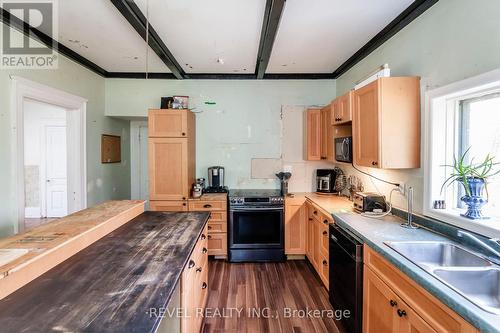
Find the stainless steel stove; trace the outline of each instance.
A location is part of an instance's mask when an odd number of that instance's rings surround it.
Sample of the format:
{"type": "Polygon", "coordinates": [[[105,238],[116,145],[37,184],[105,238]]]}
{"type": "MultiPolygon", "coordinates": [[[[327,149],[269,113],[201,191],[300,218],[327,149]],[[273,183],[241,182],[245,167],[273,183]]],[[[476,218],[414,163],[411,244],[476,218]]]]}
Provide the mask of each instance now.
{"type": "Polygon", "coordinates": [[[234,262],[277,261],[281,261],[285,260],[284,248],[284,199],[279,190],[231,190],[229,193],[229,223],[228,227],[229,237],[228,241],[229,245],[229,261],[234,262]]]}

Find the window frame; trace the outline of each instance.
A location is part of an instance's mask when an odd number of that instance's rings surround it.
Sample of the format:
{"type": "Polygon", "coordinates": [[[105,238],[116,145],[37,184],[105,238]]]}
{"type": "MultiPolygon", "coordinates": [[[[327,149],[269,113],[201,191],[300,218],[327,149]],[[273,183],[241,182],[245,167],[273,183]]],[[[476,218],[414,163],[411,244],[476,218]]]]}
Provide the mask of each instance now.
{"type": "MultiPolygon", "coordinates": [[[[459,146],[456,141],[459,140],[458,129],[450,130],[449,125],[459,127],[459,121],[455,118],[460,116],[460,101],[469,100],[491,94],[500,93],[500,69],[499,69],[425,92],[424,121],[424,185],[423,212],[425,216],[434,218],[464,229],[493,238],[500,238],[500,219],[496,218],[485,220],[472,220],[459,216],[458,211],[451,208],[444,210],[438,210],[433,208],[434,195],[437,189],[441,187],[443,176],[448,170],[440,165],[447,164],[452,164],[448,152],[452,151],[457,155],[459,146]],[[444,145],[435,145],[437,139],[444,141],[444,145]],[[443,123],[447,128],[443,134],[443,123]]],[[[458,184],[454,182],[454,191],[446,191],[446,202],[453,203],[452,193],[456,193],[458,184]]]]}

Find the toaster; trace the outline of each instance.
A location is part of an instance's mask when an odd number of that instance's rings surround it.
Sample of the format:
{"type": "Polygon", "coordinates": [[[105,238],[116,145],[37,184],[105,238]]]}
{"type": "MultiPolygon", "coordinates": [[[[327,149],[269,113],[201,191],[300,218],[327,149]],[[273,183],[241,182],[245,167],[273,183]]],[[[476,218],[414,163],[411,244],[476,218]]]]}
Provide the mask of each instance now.
{"type": "Polygon", "coordinates": [[[376,193],[356,192],[353,197],[353,205],[355,210],[361,212],[372,212],[376,209],[384,212],[387,210],[387,206],[385,196],[376,193]]]}

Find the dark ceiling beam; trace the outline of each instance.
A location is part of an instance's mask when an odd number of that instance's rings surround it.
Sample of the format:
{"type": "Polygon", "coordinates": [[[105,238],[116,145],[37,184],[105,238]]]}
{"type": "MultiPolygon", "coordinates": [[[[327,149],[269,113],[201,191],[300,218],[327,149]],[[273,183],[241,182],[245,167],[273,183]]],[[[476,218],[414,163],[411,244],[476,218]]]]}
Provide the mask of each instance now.
{"type": "MultiPolygon", "coordinates": [[[[230,73],[196,73],[194,74],[190,74],[188,79],[193,80],[256,80],[256,74],[230,73]]],[[[284,74],[265,74],[263,78],[265,80],[321,80],[332,79],[333,74],[329,73],[304,73],[288,74],[282,73],[284,74]]],[[[148,79],[178,79],[171,73],[158,73],[132,72],[109,72],[106,78],[136,79],[146,79],[146,75],[148,79]]]]}
{"type": "Polygon", "coordinates": [[[284,8],[286,0],[267,0],[265,10],[259,46],[255,74],[258,80],[264,78],[265,73],[271,56],[272,50],[279,26],[280,21],[284,8]]]}
{"type": "Polygon", "coordinates": [[[36,40],[51,49],[59,53],[76,62],[86,68],[101,76],[106,77],[108,72],[99,66],[70,49],[64,45],[56,41],[50,36],[49,36],[8,12],[2,8],[0,8],[0,22],[19,31],[24,34],[36,40]]]}
{"type": "Polygon", "coordinates": [[[148,23],[147,19],[133,0],[110,0],[118,10],[128,21],[142,38],[146,41],[146,35],[148,34],[148,41],[149,45],[170,70],[177,79],[182,79],[187,78],[186,74],[152,26],[148,23]]]}
{"type": "Polygon", "coordinates": [[[381,31],[338,68],[333,73],[333,78],[338,78],[349,70],[383,44],[397,33],[430,8],[440,0],[416,0],[406,9],[392,21],[381,31]]]}

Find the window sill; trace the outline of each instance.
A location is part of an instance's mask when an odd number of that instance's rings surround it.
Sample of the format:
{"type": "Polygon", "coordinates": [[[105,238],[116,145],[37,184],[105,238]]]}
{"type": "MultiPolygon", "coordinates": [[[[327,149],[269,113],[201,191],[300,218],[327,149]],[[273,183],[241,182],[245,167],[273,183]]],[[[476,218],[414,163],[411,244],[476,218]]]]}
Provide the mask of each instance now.
{"type": "Polygon", "coordinates": [[[436,219],[455,226],[466,230],[471,231],[484,236],[492,238],[500,238],[500,217],[493,217],[488,219],[480,220],[473,220],[460,216],[461,211],[457,210],[449,209],[445,210],[437,209],[430,209],[423,213],[429,217],[436,219]]]}

